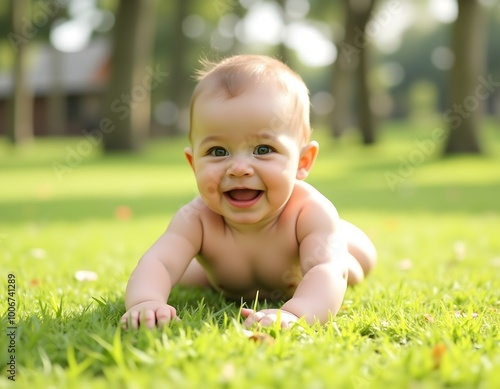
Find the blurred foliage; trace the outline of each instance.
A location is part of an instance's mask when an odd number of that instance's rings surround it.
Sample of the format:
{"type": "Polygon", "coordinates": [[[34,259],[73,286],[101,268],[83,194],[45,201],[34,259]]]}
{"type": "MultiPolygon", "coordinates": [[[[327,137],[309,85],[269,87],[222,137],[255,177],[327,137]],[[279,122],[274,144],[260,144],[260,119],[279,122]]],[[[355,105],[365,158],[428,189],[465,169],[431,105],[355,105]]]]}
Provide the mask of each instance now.
{"type": "MultiPolygon", "coordinates": [[[[176,85],[183,84],[182,93],[189,95],[194,85],[193,74],[198,67],[200,58],[207,57],[214,60],[235,53],[254,52],[276,56],[279,52],[279,45],[253,44],[245,43],[232,38],[234,42],[228,50],[222,50],[216,41],[217,29],[222,22],[229,23],[231,17],[233,21],[245,16],[249,10],[245,6],[261,1],[272,3],[279,3],[271,0],[217,0],[211,1],[193,0],[177,0],[173,1],[158,1],[154,62],[162,65],[164,69],[177,69],[173,64],[179,61],[186,73],[176,75],[178,79],[176,85]],[[196,15],[201,33],[188,37],[178,29],[178,6],[180,1],[184,3],[188,15],[196,15]],[[185,42],[182,57],[178,55],[178,41],[185,42]]],[[[436,109],[445,110],[449,101],[447,88],[448,78],[447,71],[438,69],[430,59],[435,48],[448,46],[450,37],[450,25],[434,21],[428,23],[420,17],[402,33],[400,49],[388,54],[378,50],[374,43],[370,47],[373,52],[373,66],[371,76],[374,80],[377,96],[383,96],[388,105],[381,110],[382,116],[405,117],[409,115],[411,105],[410,92],[413,84],[425,81],[432,83],[437,88],[436,109]],[[378,80],[384,66],[388,64],[398,64],[403,73],[400,81],[393,84],[378,80]]],[[[343,33],[343,10],[341,1],[317,0],[308,0],[309,8],[304,20],[317,26],[335,43],[339,41],[343,33]]],[[[310,88],[312,96],[316,91],[329,91],[331,82],[331,73],[330,66],[310,67],[304,64],[293,50],[289,49],[287,57],[289,65],[301,74],[310,88]]],[[[488,31],[488,57],[486,74],[491,74],[494,80],[500,79],[500,66],[499,45],[496,37],[500,36],[500,1],[494,1],[492,7],[487,10],[489,21],[486,27],[488,31]]],[[[13,51],[8,36],[10,27],[9,12],[9,1],[0,1],[0,72],[8,71],[12,64],[13,51]]],[[[45,24],[40,26],[31,44],[48,42],[51,26],[57,18],[70,18],[66,8],[61,8],[60,12],[45,24]]],[[[177,101],[180,91],[171,85],[153,90],[152,100],[153,106],[165,100],[177,101]]],[[[115,12],[119,0],[94,0],[94,7],[115,12]]],[[[427,7],[430,0],[413,0],[409,1],[420,12],[427,7]]],[[[33,14],[44,8],[49,0],[34,0],[33,14]]],[[[388,6],[392,0],[379,0],[378,11],[388,6]]],[[[109,32],[94,32],[94,37],[109,36],[109,32]]],[[[493,112],[493,98],[488,101],[489,113],[493,112]]],[[[495,91],[496,99],[500,101],[499,92],[495,91]]]]}

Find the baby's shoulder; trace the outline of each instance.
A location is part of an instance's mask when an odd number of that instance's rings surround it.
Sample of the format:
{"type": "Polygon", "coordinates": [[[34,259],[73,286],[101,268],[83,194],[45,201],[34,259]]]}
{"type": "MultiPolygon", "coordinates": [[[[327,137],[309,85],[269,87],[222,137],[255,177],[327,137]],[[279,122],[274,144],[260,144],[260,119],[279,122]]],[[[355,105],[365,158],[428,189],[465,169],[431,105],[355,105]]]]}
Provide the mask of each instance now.
{"type": "Polygon", "coordinates": [[[201,227],[206,228],[208,227],[213,228],[219,227],[223,222],[223,218],[218,214],[211,210],[199,196],[197,197],[185,205],[177,212],[176,217],[183,219],[183,221],[189,225],[197,224],[201,227]]]}
{"type": "Polygon", "coordinates": [[[328,213],[332,212],[336,215],[336,211],[335,207],[331,201],[319,191],[311,185],[307,183],[299,180],[296,184],[292,197],[294,197],[294,202],[300,205],[302,212],[307,211],[320,210],[328,213]]]}
{"type": "Polygon", "coordinates": [[[325,231],[334,230],[339,218],[338,212],[332,202],[324,195],[311,185],[301,181],[297,183],[293,196],[295,196],[294,203],[296,203],[299,210],[297,214],[297,233],[299,237],[307,234],[318,229],[325,231]]]}
{"type": "Polygon", "coordinates": [[[196,220],[200,220],[209,216],[213,213],[207,206],[203,201],[200,196],[198,196],[183,206],[177,211],[177,215],[182,217],[184,219],[189,222],[196,220]]]}

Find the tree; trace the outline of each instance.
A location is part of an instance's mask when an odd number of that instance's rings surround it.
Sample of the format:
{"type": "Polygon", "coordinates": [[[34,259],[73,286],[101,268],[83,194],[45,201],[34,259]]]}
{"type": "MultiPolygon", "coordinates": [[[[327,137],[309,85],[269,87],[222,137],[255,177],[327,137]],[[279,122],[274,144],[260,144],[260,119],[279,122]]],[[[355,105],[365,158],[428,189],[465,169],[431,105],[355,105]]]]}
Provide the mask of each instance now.
{"type": "MultiPolygon", "coordinates": [[[[282,40],[278,46],[277,52],[277,56],[281,61],[285,63],[289,63],[289,53],[286,44],[282,40]]],[[[286,29],[288,22],[289,24],[289,19],[286,10],[286,0],[277,0],[278,3],[282,12],[283,20],[283,24],[286,29]]]]}
{"type": "Polygon", "coordinates": [[[10,104],[10,119],[7,134],[13,144],[23,144],[31,142],[34,136],[33,127],[33,95],[28,82],[28,75],[29,65],[27,55],[29,37],[26,36],[25,31],[30,31],[30,0],[17,0],[11,2],[12,31],[8,36],[11,44],[15,52],[14,71],[14,84],[13,95],[10,104]]]}
{"type": "MultiPolygon", "coordinates": [[[[183,22],[188,15],[192,0],[183,0],[183,1],[172,2],[174,19],[171,28],[168,32],[172,42],[172,49],[171,68],[173,76],[169,78],[170,95],[180,111],[189,104],[189,95],[187,87],[190,75],[186,65],[186,59],[190,43],[185,35],[182,31],[182,26],[183,22]]],[[[176,126],[173,130],[174,133],[180,133],[182,130],[178,120],[176,126]]]]}
{"type": "Polygon", "coordinates": [[[113,124],[105,127],[110,129],[104,134],[104,151],[124,150],[129,151],[136,151],[141,149],[148,135],[150,122],[150,98],[151,90],[159,85],[166,76],[159,68],[151,66],[155,26],[155,14],[156,0],[121,0],[116,14],[116,21],[114,33],[114,44],[111,62],[111,76],[105,103],[104,119],[113,124]]]}
{"type": "Polygon", "coordinates": [[[348,126],[351,109],[353,83],[356,82],[358,94],[358,123],[362,136],[364,144],[371,144],[375,142],[375,127],[373,113],[370,107],[370,90],[368,77],[369,65],[369,47],[370,43],[366,36],[366,27],[370,19],[376,0],[344,0],[345,20],[344,38],[338,46],[338,56],[333,69],[333,96],[335,104],[332,113],[332,132],[335,137],[340,137],[348,126]]]}
{"type": "Polygon", "coordinates": [[[485,34],[486,28],[486,14],[479,0],[458,0],[459,11],[458,16],[452,27],[452,39],[451,46],[455,56],[455,61],[450,73],[450,96],[452,109],[447,112],[446,116],[449,127],[449,133],[444,150],[444,154],[465,153],[481,153],[481,147],[479,137],[479,129],[482,112],[482,96],[477,96],[477,91],[480,84],[480,80],[485,68],[486,52],[486,39],[485,34]]]}

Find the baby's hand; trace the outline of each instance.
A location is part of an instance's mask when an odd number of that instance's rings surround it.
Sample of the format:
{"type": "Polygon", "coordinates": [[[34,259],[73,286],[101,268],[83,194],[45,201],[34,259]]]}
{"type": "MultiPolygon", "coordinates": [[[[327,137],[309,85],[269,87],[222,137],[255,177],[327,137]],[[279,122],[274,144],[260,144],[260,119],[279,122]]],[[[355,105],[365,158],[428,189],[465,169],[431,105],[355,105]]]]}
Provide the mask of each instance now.
{"type": "Polygon", "coordinates": [[[162,326],[174,319],[178,319],[175,308],[165,303],[154,301],[147,301],[136,305],[131,308],[122,316],[121,321],[122,327],[125,331],[130,328],[134,329],[138,329],[140,325],[146,326],[148,328],[153,328],[156,326],[162,326]]]}
{"type": "Polygon", "coordinates": [[[281,328],[289,328],[292,323],[296,322],[299,318],[295,315],[289,312],[283,310],[277,309],[267,309],[256,312],[254,310],[246,308],[242,308],[241,311],[242,316],[246,319],[243,325],[247,328],[251,327],[255,322],[263,326],[269,326],[280,320],[281,328]]]}

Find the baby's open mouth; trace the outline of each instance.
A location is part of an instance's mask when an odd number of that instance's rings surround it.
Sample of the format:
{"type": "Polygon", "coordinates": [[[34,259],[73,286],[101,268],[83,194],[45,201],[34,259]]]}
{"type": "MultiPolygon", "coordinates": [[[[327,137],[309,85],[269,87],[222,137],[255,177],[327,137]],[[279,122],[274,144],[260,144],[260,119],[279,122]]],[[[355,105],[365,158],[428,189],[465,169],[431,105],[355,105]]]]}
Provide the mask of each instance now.
{"type": "Polygon", "coordinates": [[[262,192],[261,190],[247,189],[236,189],[225,192],[226,195],[233,200],[238,201],[251,201],[257,198],[262,192]]]}

